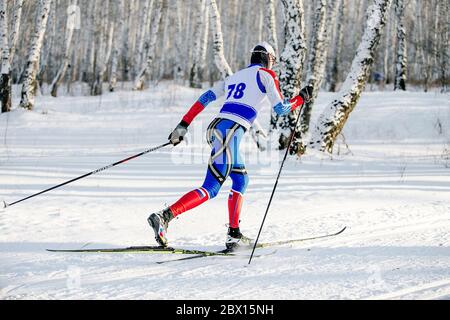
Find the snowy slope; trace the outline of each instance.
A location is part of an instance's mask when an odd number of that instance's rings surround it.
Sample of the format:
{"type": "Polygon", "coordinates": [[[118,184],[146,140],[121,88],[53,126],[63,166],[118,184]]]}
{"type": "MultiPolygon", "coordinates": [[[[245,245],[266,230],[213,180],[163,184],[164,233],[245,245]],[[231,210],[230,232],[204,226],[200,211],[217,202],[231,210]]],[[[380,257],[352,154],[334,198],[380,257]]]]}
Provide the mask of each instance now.
{"type": "MultiPolygon", "coordinates": [[[[167,148],[9,208],[0,212],[0,299],[218,299],[450,299],[450,108],[448,95],[412,92],[366,92],[343,131],[349,150],[340,141],[340,154],[332,157],[311,153],[300,160],[289,158],[261,238],[264,242],[283,239],[307,237],[336,231],[344,225],[349,229],[339,237],[311,242],[257,251],[271,254],[254,260],[250,267],[247,258],[208,258],[159,265],[154,262],[175,258],[171,256],[137,254],[58,254],[45,252],[46,248],[89,248],[156,244],[146,221],[148,214],[176,201],[179,196],[202,183],[209,151],[203,135],[206,127],[220,107],[218,103],[210,105],[191,129],[189,144],[175,149],[167,148]]],[[[0,116],[0,199],[8,203],[162,143],[186,110],[199,95],[200,91],[164,83],[143,93],[120,92],[99,97],[38,97],[36,110],[32,112],[17,110],[0,116]]],[[[171,246],[215,250],[223,246],[226,233],[228,182],[217,198],[175,220],[169,228],[171,246]]],[[[252,237],[256,236],[274,181],[281,154],[276,150],[260,155],[249,137],[243,145],[250,175],[250,185],[243,209],[242,232],[252,237]]],[[[314,111],[313,122],[334,94],[321,93],[314,111]]],[[[259,117],[263,124],[269,122],[267,112],[259,117]]]]}

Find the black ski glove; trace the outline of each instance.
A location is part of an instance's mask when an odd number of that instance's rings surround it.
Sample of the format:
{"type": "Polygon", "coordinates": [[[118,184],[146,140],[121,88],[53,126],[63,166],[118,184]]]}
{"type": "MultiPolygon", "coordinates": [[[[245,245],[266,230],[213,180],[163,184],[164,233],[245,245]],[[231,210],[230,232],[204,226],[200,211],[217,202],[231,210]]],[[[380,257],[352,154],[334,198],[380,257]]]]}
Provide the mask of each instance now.
{"type": "Polygon", "coordinates": [[[169,136],[168,138],[172,144],[174,146],[175,146],[181,143],[184,139],[184,137],[187,133],[188,129],[188,125],[186,122],[182,121],[181,121],[169,136]]]}
{"type": "Polygon", "coordinates": [[[310,102],[312,98],[313,92],[314,89],[312,85],[308,85],[302,89],[299,94],[301,96],[305,103],[309,103],[310,102]]]}

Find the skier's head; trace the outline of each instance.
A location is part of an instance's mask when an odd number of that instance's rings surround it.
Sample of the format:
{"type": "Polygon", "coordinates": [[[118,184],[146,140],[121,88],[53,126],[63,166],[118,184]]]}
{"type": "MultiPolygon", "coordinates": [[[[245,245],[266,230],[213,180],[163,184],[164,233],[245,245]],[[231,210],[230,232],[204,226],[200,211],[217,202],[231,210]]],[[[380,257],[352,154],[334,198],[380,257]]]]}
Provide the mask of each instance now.
{"type": "Polygon", "coordinates": [[[266,42],[263,42],[259,44],[252,50],[251,63],[254,64],[261,64],[264,68],[271,69],[272,69],[273,66],[276,60],[276,54],[272,46],[266,42]]]}

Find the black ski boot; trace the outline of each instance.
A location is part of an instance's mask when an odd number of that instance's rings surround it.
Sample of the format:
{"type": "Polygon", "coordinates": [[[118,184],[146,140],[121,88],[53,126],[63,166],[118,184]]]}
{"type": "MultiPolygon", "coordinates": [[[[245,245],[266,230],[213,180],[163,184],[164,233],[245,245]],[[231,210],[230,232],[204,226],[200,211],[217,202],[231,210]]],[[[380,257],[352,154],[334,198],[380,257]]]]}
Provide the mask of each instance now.
{"type": "Polygon", "coordinates": [[[167,247],[168,241],[166,236],[169,223],[174,217],[169,207],[159,212],[151,214],[147,220],[149,224],[153,229],[155,234],[155,238],[158,243],[163,247],[167,247]]]}
{"type": "Polygon", "coordinates": [[[239,228],[233,228],[229,227],[226,242],[226,248],[231,251],[238,249],[240,247],[251,246],[253,240],[245,236],[241,233],[239,228]]]}

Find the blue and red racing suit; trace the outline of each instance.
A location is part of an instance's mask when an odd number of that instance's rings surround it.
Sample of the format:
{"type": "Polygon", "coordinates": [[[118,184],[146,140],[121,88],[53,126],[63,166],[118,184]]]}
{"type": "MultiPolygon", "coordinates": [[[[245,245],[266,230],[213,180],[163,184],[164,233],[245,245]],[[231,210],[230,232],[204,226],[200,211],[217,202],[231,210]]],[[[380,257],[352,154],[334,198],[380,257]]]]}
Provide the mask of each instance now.
{"type": "Polygon", "coordinates": [[[264,100],[268,99],[277,114],[285,115],[303,105],[303,99],[299,96],[291,100],[284,99],[280,91],[278,78],[273,71],[263,68],[258,64],[253,64],[246,68],[225,79],[203,94],[184,117],[182,121],[188,127],[196,116],[201,112],[212,102],[226,94],[226,99],[218,115],[209,126],[207,132],[207,140],[212,149],[205,180],[201,187],[186,194],[169,208],[175,217],[217,196],[223,184],[229,176],[232,180],[232,188],[228,199],[229,223],[231,228],[239,228],[239,220],[243,199],[249,180],[243,159],[240,154],[239,147],[242,137],[251,126],[264,104],[264,100]]]}

